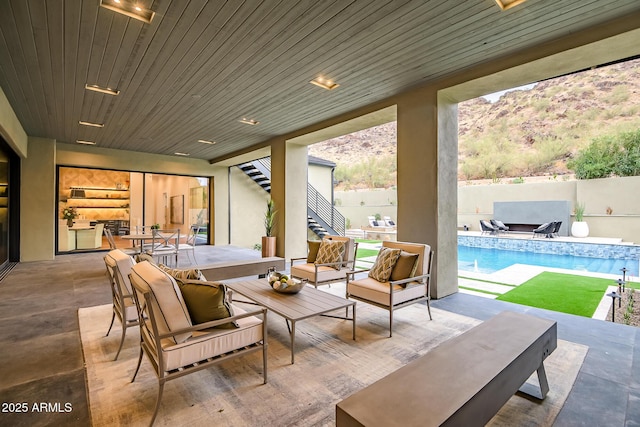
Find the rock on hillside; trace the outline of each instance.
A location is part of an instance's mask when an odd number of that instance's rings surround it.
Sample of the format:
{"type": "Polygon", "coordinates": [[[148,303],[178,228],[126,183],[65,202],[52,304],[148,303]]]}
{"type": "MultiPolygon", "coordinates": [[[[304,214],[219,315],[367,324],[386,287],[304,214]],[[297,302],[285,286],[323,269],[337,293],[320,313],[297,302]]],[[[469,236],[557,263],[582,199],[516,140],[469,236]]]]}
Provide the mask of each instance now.
{"type": "MultiPolygon", "coordinates": [[[[493,103],[482,97],[459,103],[459,141],[460,179],[475,179],[508,176],[530,176],[567,173],[566,161],[595,137],[640,128],[640,59],[626,62],[568,75],[537,83],[532,89],[509,91],[493,103]],[[488,153],[502,153],[503,159],[493,159],[490,166],[482,156],[488,153]]],[[[331,160],[340,165],[357,163],[368,157],[396,153],[396,127],[394,122],[315,144],[308,149],[310,154],[331,160]]]]}

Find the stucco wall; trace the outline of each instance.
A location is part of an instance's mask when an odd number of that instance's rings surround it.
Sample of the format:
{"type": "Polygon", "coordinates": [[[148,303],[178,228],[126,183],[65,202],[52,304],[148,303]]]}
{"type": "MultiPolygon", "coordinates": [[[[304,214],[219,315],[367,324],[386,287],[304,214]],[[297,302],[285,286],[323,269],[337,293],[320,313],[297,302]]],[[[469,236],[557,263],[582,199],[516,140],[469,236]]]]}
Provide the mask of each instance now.
{"type": "Polygon", "coordinates": [[[332,181],[332,168],[324,166],[309,164],[308,167],[308,181],[319,193],[329,201],[331,201],[333,184],[332,181]]]}
{"type": "Polygon", "coordinates": [[[388,216],[396,222],[397,208],[397,190],[371,190],[335,191],[335,206],[339,212],[349,220],[351,228],[358,228],[368,225],[368,216],[374,216],[379,213],[381,217],[388,216]]]}
{"type": "Polygon", "coordinates": [[[22,158],[27,157],[28,139],[27,135],[14,112],[4,92],[0,87],[0,134],[15,151],[22,158]]]}
{"type": "MultiPolygon", "coordinates": [[[[626,242],[640,243],[640,199],[636,196],[640,183],[640,177],[624,177],[603,179],[568,181],[552,180],[542,183],[527,183],[517,184],[494,184],[461,186],[458,190],[458,204],[457,227],[468,225],[472,231],[480,231],[479,220],[494,218],[494,201],[563,201],[567,200],[571,202],[571,222],[576,202],[584,203],[586,208],[584,217],[590,228],[590,235],[594,237],[610,237],[621,238],[626,242]]],[[[361,190],[359,191],[336,192],[336,198],[339,202],[337,209],[350,220],[353,229],[366,224],[366,217],[377,212],[387,212],[394,219],[396,206],[388,202],[395,199],[395,190],[361,190]]]]}
{"type": "MultiPolygon", "coordinates": [[[[261,237],[265,235],[263,221],[266,204],[269,199],[269,194],[237,167],[232,167],[229,174],[230,210],[229,220],[230,222],[230,244],[237,246],[249,248],[253,248],[255,244],[261,243],[261,237]]],[[[224,191],[218,187],[217,191],[224,191]]]]}

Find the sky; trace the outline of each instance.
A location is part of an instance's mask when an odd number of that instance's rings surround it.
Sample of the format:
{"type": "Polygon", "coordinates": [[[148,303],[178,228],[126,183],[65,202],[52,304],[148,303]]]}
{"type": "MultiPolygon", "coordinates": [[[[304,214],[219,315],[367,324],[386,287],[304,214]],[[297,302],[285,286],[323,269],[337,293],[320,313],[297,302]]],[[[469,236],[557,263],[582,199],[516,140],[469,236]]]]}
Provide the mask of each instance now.
{"type": "Polygon", "coordinates": [[[506,93],[511,91],[524,90],[528,90],[533,88],[538,83],[531,83],[533,84],[529,84],[509,89],[501,91],[486,95],[483,96],[486,100],[492,103],[496,102],[502,95],[506,93]]]}

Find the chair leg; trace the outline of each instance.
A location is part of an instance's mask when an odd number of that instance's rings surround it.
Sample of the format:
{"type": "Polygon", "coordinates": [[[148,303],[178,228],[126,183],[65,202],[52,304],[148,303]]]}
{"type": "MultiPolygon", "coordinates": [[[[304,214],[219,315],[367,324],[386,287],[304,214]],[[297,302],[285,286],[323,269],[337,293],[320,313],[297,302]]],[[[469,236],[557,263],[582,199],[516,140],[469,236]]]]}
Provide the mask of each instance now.
{"type": "Polygon", "coordinates": [[[142,344],[140,347],[139,359],[138,360],[137,366],[131,381],[132,383],[134,382],[138,372],[141,365],[141,364],[143,353],[142,344]]]}
{"type": "Polygon", "coordinates": [[[114,323],[115,317],[115,308],[112,313],[112,317],[110,325],[108,331],[105,336],[109,336],[109,334],[111,330],[114,323]]]}
{"type": "Polygon", "coordinates": [[[127,329],[125,324],[123,324],[122,327],[122,332],[120,344],[114,360],[115,361],[117,360],[123,346],[125,340],[126,330],[127,329]]]}
{"type": "Polygon", "coordinates": [[[430,320],[433,320],[432,317],[430,309],[430,299],[427,299],[427,304],[428,312],[430,320]]]}
{"type": "Polygon", "coordinates": [[[393,314],[393,310],[394,309],[390,308],[389,313],[389,337],[392,337],[392,332],[393,314]]]}
{"type": "Polygon", "coordinates": [[[159,383],[159,387],[157,399],[154,412],[151,420],[149,425],[152,426],[156,418],[160,405],[163,392],[164,385],[164,381],[162,379],[159,383]]]}

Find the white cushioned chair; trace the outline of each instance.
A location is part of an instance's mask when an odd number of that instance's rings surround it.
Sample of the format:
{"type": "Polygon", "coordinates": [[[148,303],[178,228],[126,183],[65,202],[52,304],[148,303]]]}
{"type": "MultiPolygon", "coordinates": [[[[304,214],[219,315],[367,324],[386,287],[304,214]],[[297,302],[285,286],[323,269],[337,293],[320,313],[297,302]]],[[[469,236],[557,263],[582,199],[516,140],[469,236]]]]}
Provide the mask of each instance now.
{"type": "Polygon", "coordinates": [[[429,302],[430,280],[433,252],[429,245],[404,242],[382,241],[383,248],[398,249],[403,253],[403,267],[407,265],[405,260],[410,259],[411,254],[418,254],[414,264],[404,268],[404,273],[399,272],[401,263],[400,259],[391,262],[390,279],[382,281],[372,277],[367,277],[356,279],[354,275],[369,271],[370,269],[350,272],[347,276],[346,297],[371,304],[389,311],[389,336],[392,337],[393,311],[418,302],[426,301],[429,316],[432,320],[429,302]]]}
{"type": "Polygon", "coordinates": [[[102,244],[102,234],[103,236],[104,223],[98,223],[94,228],[88,229],[82,229],[76,230],[77,236],[77,249],[94,249],[101,248],[102,244]]]}
{"type": "Polygon", "coordinates": [[[353,238],[338,236],[326,236],[321,243],[309,241],[309,255],[305,258],[292,258],[290,272],[291,276],[296,278],[305,279],[316,287],[319,285],[328,284],[333,282],[346,280],[347,272],[352,271],[355,266],[355,258],[358,244],[353,238]],[[324,241],[342,242],[344,245],[344,249],[340,258],[333,259],[332,262],[323,262],[318,258],[319,252],[312,250],[312,245],[320,245],[320,252],[324,241]],[[294,264],[302,260],[306,261],[303,263],[294,264]]]}
{"type": "Polygon", "coordinates": [[[124,343],[127,328],[138,325],[138,315],[132,293],[132,288],[129,279],[129,275],[135,262],[131,256],[118,249],[109,252],[104,258],[110,281],[113,301],[113,312],[111,322],[106,336],[108,336],[113,326],[116,316],[122,325],[121,339],[120,344],[114,359],[116,361],[124,343]]]}
{"type": "Polygon", "coordinates": [[[236,305],[232,305],[233,316],[221,319],[193,325],[184,299],[174,278],[146,260],[133,266],[130,276],[139,317],[141,337],[141,349],[137,367],[132,379],[135,380],[144,352],[151,363],[159,380],[159,389],[155,408],[151,421],[152,425],[159,409],[165,382],[207,368],[231,358],[242,356],[262,349],[263,383],[267,382],[267,326],[266,309],[262,308],[246,311],[236,305]],[[230,329],[220,327],[233,321],[237,327],[230,329]]]}

